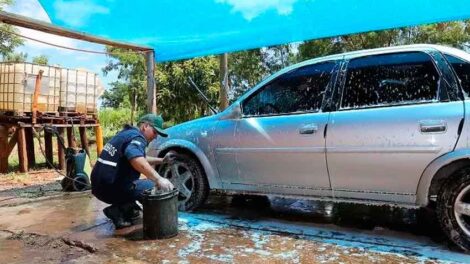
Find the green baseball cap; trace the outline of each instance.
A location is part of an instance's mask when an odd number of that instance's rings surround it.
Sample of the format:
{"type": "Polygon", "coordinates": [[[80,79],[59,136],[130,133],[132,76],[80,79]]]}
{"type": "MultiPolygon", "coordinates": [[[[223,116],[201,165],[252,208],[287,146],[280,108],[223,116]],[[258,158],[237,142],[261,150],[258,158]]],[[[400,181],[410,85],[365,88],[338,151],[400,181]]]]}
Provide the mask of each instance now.
{"type": "Polygon", "coordinates": [[[155,128],[159,135],[163,137],[167,137],[169,135],[168,134],[164,132],[163,125],[164,121],[161,115],[151,114],[146,114],[139,119],[139,124],[145,122],[149,123],[153,128],[155,128]]]}

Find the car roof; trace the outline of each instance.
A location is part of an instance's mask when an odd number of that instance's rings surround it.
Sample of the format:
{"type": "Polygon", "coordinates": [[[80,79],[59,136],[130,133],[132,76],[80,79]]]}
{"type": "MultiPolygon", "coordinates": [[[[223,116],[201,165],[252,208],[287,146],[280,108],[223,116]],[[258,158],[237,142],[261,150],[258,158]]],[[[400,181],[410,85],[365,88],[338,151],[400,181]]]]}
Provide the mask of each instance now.
{"type": "Polygon", "coordinates": [[[433,50],[440,51],[445,53],[454,54],[459,54],[463,52],[462,50],[451,47],[441,45],[429,44],[415,44],[411,45],[404,45],[388,47],[370,49],[366,49],[348,52],[311,59],[291,66],[301,66],[313,63],[324,61],[334,60],[349,59],[366,56],[380,54],[392,53],[396,52],[419,51],[429,51],[433,50]]]}
{"type": "Polygon", "coordinates": [[[457,55],[465,51],[455,48],[441,45],[429,44],[415,44],[411,45],[406,45],[387,47],[370,49],[366,49],[348,52],[326,56],[316,58],[304,61],[291,66],[301,66],[313,63],[324,61],[345,59],[349,59],[357,57],[367,56],[371,55],[391,53],[397,52],[416,51],[426,51],[435,50],[440,51],[446,53],[457,55]]]}
{"type": "Polygon", "coordinates": [[[238,99],[237,101],[242,100],[247,97],[260,87],[264,85],[279,76],[285,73],[304,66],[316,63],[331,61],[336,61],[346,59],[351,59],[359,57],[382,54],[401,52],[424,51],[438,51],[455,56],[466,59],[470,62],[470,54],[462,50],[446,46],[441,45],[429,44],[413,44],[411,45],[406,45],[360,50],[325,56],[307,60],[287,67],[275,73],[259,83],[238,99]]]}

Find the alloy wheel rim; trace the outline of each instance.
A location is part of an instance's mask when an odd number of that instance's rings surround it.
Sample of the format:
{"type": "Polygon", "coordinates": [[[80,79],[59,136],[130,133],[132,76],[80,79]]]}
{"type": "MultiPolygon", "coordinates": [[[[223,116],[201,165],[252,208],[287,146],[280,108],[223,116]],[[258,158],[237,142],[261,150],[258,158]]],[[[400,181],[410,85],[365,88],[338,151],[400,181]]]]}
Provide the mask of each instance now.
{"type": "Polygon", "coordinates": [[[454,214],[457,222],[462,231],[468,236],[470,237],[470,185],[468,185],[460,191],[454,203],[454,214]]]}
{"type": "Polygon", "coordinates": [[[180,205],[184,205],[190,198],[194,190],[194,175],[186,164],[182,162],[174,162],[174,163],[165,168],[164,172],[163,177],[167,178],[174,186],[179,191],[178,198],[180,205]]]}

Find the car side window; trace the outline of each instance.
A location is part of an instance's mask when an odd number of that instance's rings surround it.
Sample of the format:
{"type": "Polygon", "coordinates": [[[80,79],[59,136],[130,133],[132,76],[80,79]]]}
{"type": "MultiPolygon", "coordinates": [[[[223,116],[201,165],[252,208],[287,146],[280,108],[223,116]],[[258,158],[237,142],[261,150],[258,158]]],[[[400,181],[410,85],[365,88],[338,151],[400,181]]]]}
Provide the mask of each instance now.
{"type": "Polygon", "coordinates": [[[452,66],[460,81],[461,86],[467,97],[470,96],[470,64],[469,62],[456,57],[451,55],[446,54],[444,55],[448,61],[452,66]]]}
{"type": "Polygon", "coordinates": [[[354,59],[349,62],[348,67],[341,105],[341,109],[353,109],[382,106],[407,104],[429,102],[438,100],[439,75],[429,55],[422,52],[407,52],[399,53],[370,56],[354,59]]]}
{"type": "Polygon", "coordinates": [[[286,73],[278,77],[264,86],[242,103],[242,107],[244,116],[257,116],[276,115],[303,112],[317,112],[320,110],[324,94],[330,82],[333,71],[335,66],[335,62],[327,62],[305,66],[286,73]]]}

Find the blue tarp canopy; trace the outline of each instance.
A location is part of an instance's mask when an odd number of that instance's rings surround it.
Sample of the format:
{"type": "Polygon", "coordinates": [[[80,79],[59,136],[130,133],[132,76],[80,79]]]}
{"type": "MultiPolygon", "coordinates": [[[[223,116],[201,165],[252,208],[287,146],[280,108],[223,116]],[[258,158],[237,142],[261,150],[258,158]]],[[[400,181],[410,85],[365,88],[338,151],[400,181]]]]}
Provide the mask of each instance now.
{"type": "Polygon", "coordinates": [[[120,41],[149,46],[155,49],[156,60],[161,62],[236,51],[260,47],[369,31],[470,18],[470,0],[294,0],[116,0],[39,0],[53,23],[66,28],[120,41]]]}

